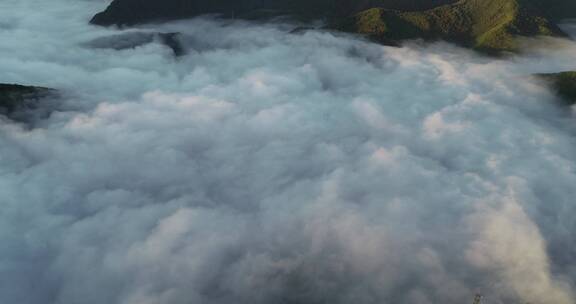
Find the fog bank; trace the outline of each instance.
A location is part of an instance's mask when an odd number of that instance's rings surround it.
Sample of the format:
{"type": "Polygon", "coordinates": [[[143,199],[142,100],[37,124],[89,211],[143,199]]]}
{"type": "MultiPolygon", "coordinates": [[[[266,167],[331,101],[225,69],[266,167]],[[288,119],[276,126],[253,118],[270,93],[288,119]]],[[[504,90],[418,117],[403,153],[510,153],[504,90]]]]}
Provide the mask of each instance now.
{"type": "Polygon", "coordinates": [[[0,82],[54,87],[66,93],[63,109],[31,129],[2,118],[0,125],[0,302],[30,304],[116,303],[129,304],[267,304],[470,303],[475,293],[484,294],[486,303],[574,304],[576,261],[576,158],[575,121],[571,110],[559,107],[555,96],[531,74],[576,69],[576,44],[567,40],[530,41],[526,43],[559,45],[552,50],[538,49],[511,59],[489,59],[447,44],[408,43],[402,48],[383,47],[348,35],[318,31],[288,34],[296,25],[278,23],[263,25],[203,18],[122,31],[179,32],[188,54],[175,59],[171,49],[157,41],[130,50],[91,49],[85,43],[122,32],[86,25],[91,15],[106,4],[100,1],[56,0],[3,0],[0,4],[0,82]]]}

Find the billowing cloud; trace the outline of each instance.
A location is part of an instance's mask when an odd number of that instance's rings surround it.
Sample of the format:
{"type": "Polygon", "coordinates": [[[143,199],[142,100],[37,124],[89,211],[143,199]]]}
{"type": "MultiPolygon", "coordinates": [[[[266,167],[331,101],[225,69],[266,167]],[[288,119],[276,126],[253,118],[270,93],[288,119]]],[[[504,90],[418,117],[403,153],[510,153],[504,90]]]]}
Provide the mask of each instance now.
{"type": "Polygon", "coordinates": [[[197,19],[128,31],[182,32],[188,55],[175,59],[168,47],[156,42],[127,50],[89,49],[84,43],[119,31],[88,26],[85,20],[105,4],[99,1],[2,0],[0,8],[0,82],[14,82],[54,87],[67,92],[64,109],[30,129],[4,119],[0,124],[0,302],[29,304],[114,303],[130,304],[327,303],[460,303],[470,301],[475,293],[482,293],[487,303],[574,303],[576,207],[576,131],[572,114],[555,106],[556,97],[528,74],[561,68],[576,69],[574,43],[555,40],[565,46],[545,53],[538,51],[511,59],[488,59],[443,43],[423,46],[416,42],[399,49],[380,46],[350,36],[319,31],[288,35],[291,26],[197,19]]]}

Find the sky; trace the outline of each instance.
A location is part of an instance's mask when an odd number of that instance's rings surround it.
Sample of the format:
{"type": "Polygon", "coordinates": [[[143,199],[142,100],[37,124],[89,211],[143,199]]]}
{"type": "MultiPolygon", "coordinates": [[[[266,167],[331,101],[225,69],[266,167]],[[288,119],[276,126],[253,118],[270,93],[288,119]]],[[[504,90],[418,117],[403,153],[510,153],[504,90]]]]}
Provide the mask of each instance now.
{"type": "Polygon", "coordinates": [[[533,74],[576,69],[576,42],[554,39],[525,40],[533,49],[513,58],[490,59],[445,43],[408,42],[401,48],[381,46],[350,35],[319,30],[290,34],[297,25],[285,23],[254,24],[206,17],[123,30],[92,27],[86,22],[107,3],[94,0],[1,0],[0,9],[0,82],[43,86],[58,89],[62,95],[54,113],[29,125],[0,118],[0,303],[43,304],[324,304],[406,303],[411,304],[471,302],[476,293],[483,294],[485,303],[572,304],[576,298],[576,203],[576,127],[572,108],[558,106],[559,99],[533,74]],[[91,41],[120,34],[178,32],[187,54],[177,58],[159,41],[123,50],[92,48],[91,41]]]}

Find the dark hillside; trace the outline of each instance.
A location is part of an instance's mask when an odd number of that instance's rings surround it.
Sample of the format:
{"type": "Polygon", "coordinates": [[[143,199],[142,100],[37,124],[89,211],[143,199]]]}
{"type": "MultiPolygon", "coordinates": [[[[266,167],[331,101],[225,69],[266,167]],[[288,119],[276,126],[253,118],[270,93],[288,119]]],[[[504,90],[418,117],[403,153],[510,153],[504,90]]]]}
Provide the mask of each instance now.
{"type": "Polygon", "coordinates": [[[377,40],[387,42],[418,38],[448,40],[465,46],[492,53],[498,53],[504,51],[516,51],[518,47],[516,38],[520,36],[563,36],[564,34],[538,7],[531,4],[526,4],[526,0],[461,0],[456,3],[437,7],[427,10],[414,12],[391,10],[379,8],[370,9],[357,14],[336,25],[336,29],[367,35],[377,40]]]}
{"type": "Polygon", "coordinates": [[[490,53],[513,52],[518,50],[516,38],[520,36],[564,36],[555,23],[563,18],[576,17],[576,1],[570,0],[372,0],[216,0],[209,1],[195,0],[114,0],[106,10],[94,16],[91,23],[107,26],[112,25],[125,26],[149,22],[186,18],[204,14],[218,14],[229,17],[257,16],[258,11],[276,12],[276,14],[286,14],[307,19],[311,18],[328,20],[332,28],[345,31],[367,35],[380,42],[393,43],[406,39],[420,38],[449,40],[461,45],[490,53]]]}
{"type": "Polygon", "coordinates": [[[235,1],[223,0],[202,1],[198,0],[167,0],[163,1],[147,0],[114,0],[106,10],[94,16],[91,22],[100,25],[131,25],[141,23],[184,18],[205,14],[215,13],[230,16],[241,16],[257,10],[275,10],[286,13],[315,18],[321,18],[333,16],[349,16],[369,8],[377,7],[401,10],[422,10],[453,2],[454,0],[325,0],[239,0],[235,1]]]}

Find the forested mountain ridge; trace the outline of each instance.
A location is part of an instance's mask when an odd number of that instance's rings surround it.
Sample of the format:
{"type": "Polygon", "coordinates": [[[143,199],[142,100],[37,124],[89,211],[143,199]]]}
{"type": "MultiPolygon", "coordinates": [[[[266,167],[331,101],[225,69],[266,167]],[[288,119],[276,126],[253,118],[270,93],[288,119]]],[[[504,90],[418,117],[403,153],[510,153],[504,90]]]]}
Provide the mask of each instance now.
{"type": "Polygon", "coordinates": [[[419,10],[432,8],[436,6],[455,2],[455,0],[333,0],[215,0],[208,1],[204,0],[167,0],[163,1],[147,0],[114,0],[106,10],[94,16],[91,22],[100,25],[131,25],[148,22],[183,18],[206,14],[218,14],[240,16],[259,10],[275,10],[282,14],[290,14],[316,18],[337,18],[349,16],[367,9],[377,7],[400,10],[419,10]]]}
{"type": "Polygon", "coordinates": [[[358,1],[348,0],[215,0],[211,1],[189,0],[168,0],[160,2],[153,0],[114,0],[106,10],[94,16],[91,23],[106,26],[112,25],[127,26],[141,23],[180,19],[205,14],[220,14],[225,16],[244,17],[263,10],[305,18],[323,19],[328,21],[329,27],[349,32],[364,34],[384,43],[416,38],[448,40],[469,47],[488,52],[517,51],[517,37],[526,36],[561,36],[565,35],[557,25],[558,20],[576,16],[576,1],[568,0],[433,0],[362,0],[358,1]]]}
{"type": "Polygon", "coordinates": [[[368,9],[350,17],[345,18],[337,27],[345,31],[365,34],[382,41],[395,41],[418,38],[448,40],[469,47],[489,52],[514,51],[518,49],[517,36],[561,36],[565,35],[549,15],[535,5],[519,0],[462,0],[452,4],[445,5],[422,11],[403,11],[378,8],[368,9]]]}

